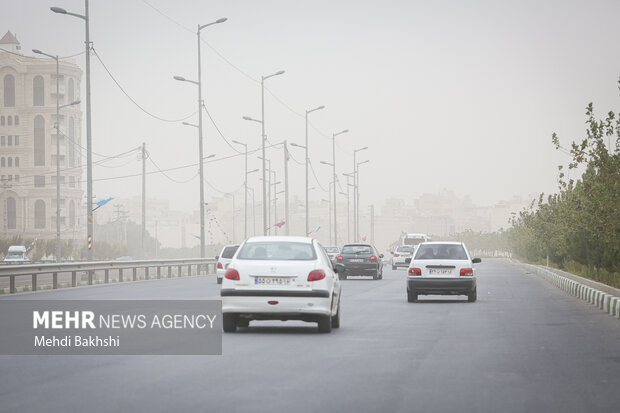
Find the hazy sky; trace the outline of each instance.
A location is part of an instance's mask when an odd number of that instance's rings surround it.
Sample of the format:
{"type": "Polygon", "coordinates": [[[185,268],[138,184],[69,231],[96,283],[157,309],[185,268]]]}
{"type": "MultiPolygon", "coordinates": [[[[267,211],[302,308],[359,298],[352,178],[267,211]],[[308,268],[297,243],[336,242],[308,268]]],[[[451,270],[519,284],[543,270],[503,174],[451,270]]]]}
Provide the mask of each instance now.
{"type": "MultiPolygon", "coordinates": [[[[332,170],[319,161],[331,161],[331,133],[348,128],[350,132],[337,137],[337,173],[353,171],[352,149],[367,146],[371,149],[358,153],[358,160],[371,159],[361,170],[362,203],[381,203],[387,197],[411,198],[449,188],[459,196],[470,195],[475,204],[486,205],[517,195],[555,191],[558,163],[568,163],[568,157],[552,148],[551,133],[558,132],[563,142],[583,137],[585,105],[592,100],[599,115],[620,108],[617,81],[620,71],[620,2],[616,0],[574,1],[487,1],[339,0],[291,1],[90,0],[91,38],[97,53],[127,94],[147,111],[163,119],[181,119],[196,112],[197,86],[173,80],[174,74],[197,80],[196,26],[227,16],[228,21],[202,30],[203,98],[224,137],[247,142],[251,149],[260,145],[260,124],[241,120],[244,114],[260,119],[260,76],[286,69],[286,74],[266,80],[266,127],[269,140],[304,143],[304,111],[324,104],[326,109],[311,114],[310,155],[321,185],[327,190],[332,170]]],[[[116,155],[145,143],[152,159],[162,169],[197,163],[197,130],[176,122],[163,122],[144,113],[120,91],[94,55],[91,60],[92,78],[93,151],[102,155],[116,155]]],[[[83,15],[84,0],[31,0],[4,2],[0,16],[0,37],[8,30],[16,33],[24,54],[32,56],[31,49],[67,56],[83,51],[84,21],[50,12],[49,6],[58,6],[83,15]]],[[[171,200],[174,208],[185,210],[198,209],[198,166],[169,172],[169,178],[156,174],[148,176],[148,196],[171,200]]],[[[140,194],[140,178],[99,181],[100,179],[142,172],[137,154],[94,167],[94,195],[124,197],[140,194]]],[[[205,165],[205,180],[219,191],[241,190],[243,179],[243,156],[205,165]]],[[[235,155],[204,114],[204,156],[214,153],[218,158],[235,155]]],[[[303,199],[304,167],[293,160],[289,164],[292,193],[303,199]]],[[[268,149],[268,154],[282,179],[282,149],[268,149]]],[[[312,199],[328,198],[311,178],[312,199]]],[[[259,174],[252,174],[249,183],[260,194],[259,174]]],[[[295,159],[303,163],[303,150],[290,148],[295,159]]],[[[206,184],[206,198],[221,194],[206,184]]],[[[248,169],[260,168],[260,161],[253,156],[248,169]]],[[[84,55],[74,59],[84,69],[84,55]]],[[[197,124],[197,113],[186,121],[197,124]]],[[[156,168],[148,162],[148,172],[156,168]]]]}

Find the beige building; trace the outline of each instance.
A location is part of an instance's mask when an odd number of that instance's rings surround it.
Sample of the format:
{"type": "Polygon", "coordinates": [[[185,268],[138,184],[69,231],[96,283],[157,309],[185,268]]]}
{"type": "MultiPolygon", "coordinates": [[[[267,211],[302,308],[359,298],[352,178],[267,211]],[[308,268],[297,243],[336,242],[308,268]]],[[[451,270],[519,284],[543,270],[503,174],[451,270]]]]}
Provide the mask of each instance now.
{"type": "Polygon", "coordinates": [[[60,105],[65,105],[80,99],[80,84],[82,71],[75,63],[61,59],[59,67],[59,92],[56,91],[57,69],[55,59],[27,57],[22,54],[20,43],[9,30],[0,41],[0,218],[0,237],[19,235],[46,239],[54,238],[56,233],[56,174],[57,156],[60,160],[60,214],[62,239],[80,239],[85,237],[83,229],[85,218],[82,185],[83,148],[81,136],[81,123],[82,115],[79,104],[60,109],[60,117],[56,118],[57,97],[60,105]],[[60,144],[60,152],[56,150],[57,138],[60,144]],[[59,133],[55,133],[57,121],[59,133]]]}

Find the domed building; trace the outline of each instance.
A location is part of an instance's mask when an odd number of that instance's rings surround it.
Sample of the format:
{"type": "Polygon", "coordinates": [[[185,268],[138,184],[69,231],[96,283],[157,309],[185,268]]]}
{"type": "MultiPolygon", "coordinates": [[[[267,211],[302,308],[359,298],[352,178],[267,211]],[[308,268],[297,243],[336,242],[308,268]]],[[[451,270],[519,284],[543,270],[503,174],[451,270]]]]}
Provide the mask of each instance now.
{"type": "Polygon", "coordinates": [[[79,104],[63,107],[57,120],[56,115],[57,98],[60,106],[67,105],[80,99],[81,69],[72,61],[60,58],[58,74],[55,59],[23,56],[19,42],[14,34],[8,31],[0,41],[0,237],[19,235],[44,239],[54,239],[56,234],[56,182],[57,158],[60,158],[60,203],[61,239],[82,239],[86,216],[82,187],[82,177],[85,151],[81,136],[81,123],[82,115],[79,104]],[[56,83],[58,75],[59,89],[57,94],[56,83]],[[57,154],[57,139],[61,148],[57,154]],[[58,134],[55,128],[58,121],[58,134]]]}

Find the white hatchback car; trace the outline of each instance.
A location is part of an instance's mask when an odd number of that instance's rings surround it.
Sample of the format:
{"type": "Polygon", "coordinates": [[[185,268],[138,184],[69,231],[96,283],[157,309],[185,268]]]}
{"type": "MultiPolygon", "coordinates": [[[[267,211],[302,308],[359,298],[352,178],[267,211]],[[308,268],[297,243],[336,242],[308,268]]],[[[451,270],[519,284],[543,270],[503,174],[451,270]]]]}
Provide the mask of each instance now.
{"type": "Polygon", "coordinates": [[[216,269],[217,283],[221,285],[224,274],[234,255],[239,247],[239,245],[225,245],[218,256],[216,256],[217,262],[216,269]]]}
{"type": "Polygon", "coordinates": [[[251,320],[300,320],[308,322],[317,322],[319,332],[327,333],[340,326],[340,307],[341,287],[338,276],[322,246],[314,239],[305,237],[279,236],[250,237],[240,247],[225,273],[221,290],[224,332],[235,332],[237,327],[248,327],[251,320]]]}
{"type": "Polygon", "coordinates": [[[409,302],[416,302],[419,295],[467,295],[470,302],[477,301],[477,287],[473,264],[481,262],[480,258],[471,258],[465,244],[458,242],[426,242],[419,245],[412,259],[408,259],[409,263],[407,278],[407,297],[409,302]]]}

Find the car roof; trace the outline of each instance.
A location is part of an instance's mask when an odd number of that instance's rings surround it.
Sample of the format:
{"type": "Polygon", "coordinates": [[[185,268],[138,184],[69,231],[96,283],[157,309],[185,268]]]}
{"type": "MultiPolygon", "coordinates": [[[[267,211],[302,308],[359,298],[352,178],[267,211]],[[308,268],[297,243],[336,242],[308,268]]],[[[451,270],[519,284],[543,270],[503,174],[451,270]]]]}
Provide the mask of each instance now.
{"type": "Polygon", "coordinates": [[[347,244],[343,245],[343,247],[348,246],[367,246],[372,247],[372,245],[371,244],[361,243],[349,243],[351,244],[347,244]]]}
{"type": "Polygon", "coordinates": [[[311,244],[314,239],[310,237],[292,236],[257,236],[255,237],[251,237],[246,240],[246,243],[259,242],[288,242],[307,243],[311,244]]]}
{"type": "Polygon", "coordinates": [[[459,241],[428,241],[430,242],[425,242],[418,244],[421,245],[464,245],[464,243],[459,241]]]}

